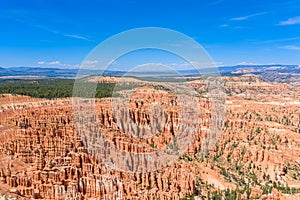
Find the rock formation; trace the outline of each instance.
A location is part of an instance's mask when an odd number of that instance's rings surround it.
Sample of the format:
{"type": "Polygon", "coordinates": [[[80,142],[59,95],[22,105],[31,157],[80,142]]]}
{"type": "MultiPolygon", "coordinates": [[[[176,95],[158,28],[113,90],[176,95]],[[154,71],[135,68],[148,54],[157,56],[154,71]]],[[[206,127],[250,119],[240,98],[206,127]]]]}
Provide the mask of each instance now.
{"type": "MultiPolygon", "coordinates": [[[[217,144],[210,148],[203,149],[213,137],[209,132],[212,125],[213,114],[211,112],[214,103],[205,97],[201,97],[196,101],[200,114],[196,124],[194,118],[188,119],[182,117],[180,98],[165,91],[143,87],[128,99],[128,107],[123,107],[112,99],[98,99],[95,104],[95,114],[79,119],[72,108],[72,99],[45,100],[13,95],[3,95],[0,100],[0,193],[26,199],[141,199],[150,200],[158,199],[207,198],[215,192],[245,187],[240,199],[254,198],[269,199],[289,199],[293,197],[284,192],[283,186],[288,186],[295,189],[300,188],[299,161],[300,138],[299,131],[300,104],[298,99],[300,88],[290,84],[271,84],[251,78],[223,78],[226,82],[226,91],[229,95],[226,100],[227,118],[223,121],[215,120],[216,126],[222,126],[222,133],[217,144]],[[138,154],[153,152],[167,147],[183,129],[180,125],[184,120],[196,130],[191,142],[177,160],[155,170],[141,172],[131,172],[114,169],[110,164],[102,161],[93,150],[100,150],[90,145],[96,145],[101,136],[95,138],[87,135],[91,133],[96,133],[100,128],[108,144],[125,152],[138,154]],[[84,128],[75,127],[74,120],[84,128]],[[207,150],[209,154],[201,154],[207,150]]],[[[201,81],[192,81],[194,87],[204,91],[201,81]]],[[[105,151],[112,149],[106,147],[105,151]]]]}

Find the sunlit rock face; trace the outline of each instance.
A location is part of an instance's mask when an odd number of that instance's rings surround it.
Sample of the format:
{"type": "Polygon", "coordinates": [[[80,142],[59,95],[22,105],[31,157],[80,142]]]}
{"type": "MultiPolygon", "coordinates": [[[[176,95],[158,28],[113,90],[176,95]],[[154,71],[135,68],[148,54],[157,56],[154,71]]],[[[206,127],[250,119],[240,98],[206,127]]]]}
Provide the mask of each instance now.
{"type": "Polygon", "coordinates": [[[168,144],[191,126],[196,130],[189,145],[184,146],[187,153],[194,154],[200,149],[202,140],[208,128],[210,115],[209,110],[211,103],[206,99],[194,98],[196,105],[186,103],[185,107],[194,106],[206,112],[197,118],[191,115],[189,119],[183,123],[184,119],[188,117],[181,109],[184,97],[177,96],[169,92],[146,87],[140,87],[127,99],[120,100],[108,99],[97,100],[95,106],[97,116],[82,120],[78,119],[79,125],[85,127],[77,130],[73,122],[77,115],[72,113],[71,99],[49,100],[34,99],[20,96],[5,96],[1,98],[2,105],[1,120],[1,181],[6,188],[16,190],[12,195],[22,195],[28,198],[61,199],[85,199],[89,198],[112,199],[133,199],[137,198],[148,199],[178,199],[188,193],[194,193],[196,189],[196,180],[197,168],[176,160],[172,162],[161,160],[166,164],[153,169],[136,172],[114,170],[99,159],[93,150],[89,145],[94,144],[101,144],[96,132],[101,131],[109,144],[125,152],[138,154],[156,152],[160,149],[167,148],[168,144]],[[128,106],[124,107],[122,101],[126,101],[128,106]],[[94,142],[83,141],[84,137],[94,142]],[[85,136],[92,133],[96,135],[85,136]]]}
{"type": "MultiPolygon", "coordinates": [[[[95,115],[80,122],[72,107],[72,99],[46,100],[20,96],[4,95],[0,99],[0,193],[27,199],[179,199],[187,197],[206,198],[216,190],[234,189],[248,184],[253,188],[249,194],[251,198],[266,199],[290,199],[297,196],[286,194],[277,187],[271,188],[269,194],[264,194],[263,187],[269,184],[286,184],[294,188],[298,188],[300,177],[297,173],[300,166],[299,149],[300,144],[299,123],[300,110],[299,95],[299,88],[291,84],[271,84],[250,78],[223,78],[226,82],[226,91],[229,95],[226,100],[227,115],[223,121],[213,120],[212,108],[218,104],[205,97],[197,97],[198,118],[191,117],[188,121],[181,108],[185,97],[163,90],[146,87],[139,87],[127,98],[123,99],[127,106],[122,108],[124,102],[113,99],[98,99],[95,103],[95,115]],[[101,131],[108,145],[130,155],[156,152],[167,147],[177,135],[182,134],[185,126],[194,127],[195,133],[185,152],[172,162],[167,162],[150,170],[131,172],[132,166],[137,166],[143,163],[133,159],[133,164],[128,164],[127,171],[114,168],[103,156],[99,156],[99,149],[95,145],[102,142],[100,135],[87,135],[101,131]],[[220,137],[209,132],[214,122],[223,129],[220,137]],[[80,129],[73,123],[79,121],[80,129]],[[210,141],[219,139],[217,145],[210,141]]],[[[248,199],[246,191],[240,194],[240,199],[248,199]]],[[[201,88],[201,82],[193,81],[195,88],[201,88]]],[[[192,104],[185,107],[196,105],[192,104]]]]}

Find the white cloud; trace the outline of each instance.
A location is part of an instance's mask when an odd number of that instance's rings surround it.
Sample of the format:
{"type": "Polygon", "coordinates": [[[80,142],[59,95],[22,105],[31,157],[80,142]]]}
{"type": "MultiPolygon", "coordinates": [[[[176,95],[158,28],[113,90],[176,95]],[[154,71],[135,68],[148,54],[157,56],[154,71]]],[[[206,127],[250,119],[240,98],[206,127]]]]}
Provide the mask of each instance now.
{"type": "Polygon", "coordinates": [[[98,63],[100,61],[96,60],[85,60],[83,63],[83,64],[88,65],[94,65],[98,63]]]}
{"type": "Polygon", "coordinates": [[[215,66],[220,67],[220,66],[224,66],[226,65],[222,62],[214,62],[215,66]]]}
{"type": "Polygon", "coordinates": [[[41,65],[45,64],[45,61],[39,61],[38,64],[41,65]]]}
{"type": "Polygon", "coordinates": [[[262,65],[258,63],[248,62],[242,61],[244,62],[241,62],[235,65],[262,65]]]}
{"type": "Polygon", "coordinates": [[[44,61],[40,61],[36,64],[43,65],[60,65],[61,64],[60,61],[54,61],[48,62],[44,61]]]}
{"type": "Polygon", "coordinates": [[[60,67],[74,68],[78,68],[79,66],[79,64],[70,64],[62,63],[59,61],[52,61],[48,62],[44,61],[40,61],[36,63],[39,65],[49,66],[60,67]]]}
{"type": "Polygon", "coordinates": [[[296,16],[298,17],[289,18],[288,20],[279,22],[278,26],[279,25],[282,26],[291,25],[300,24],[300,16],[296,16]]]}
{"type": "MultiPolygon", "coordinates": [[[[40,21],[40,17],[44,16],[51,17],[52,19],[56,17],[55,15],[51,15],[43,13],[36,12],[34,15],[30,12],[23,10],[14,9],[3,13],[1,13],[1,17],[3,16],[16,21],[23,24],[27,26],[30,26],[53,34],[58,35],[65,37],[75,38],[76,39],[80,39],[88,41],[93,41],[88,38],[81,35],[73,34],[66,34],[58,30],[53,27],[48,25],[43,22],[40,21]]],[[[63,20],[62,17],[59,17],[59,21],[63,20]]],[[[65,23],[69,20],[64,20],[65,23]]]]}
{"type": "Polygon", "coordinates": [[[172,69],[170,66],[171,65],[160,63],[145,63],[143,64],[137,65],[134,70],[135,71],[140,72],[155,71],[155,72],[162,71],[166,71],[166,70],[168,71],[172,69]]]}
{"type": "Polygon", "coordinates": [[[233,21],[243,21],[253,17],[263,15],[268,13],[266,12],[262,12],[260,13],[256,13],[249,15],[235,18],[230,19],[233,21]]]}
{"type": "Polygon", "coordinates": [[[97,68],[97,66],[99,62],[98,60],[85,60],[85,62],[84,60],[80,66],[81,68],[90,69],[94,69],[96,66],[97,68]]]}
{"type": "Polygon", "coordinates": [[[80,35],[72,34],[64,34],[64,36],[73,38],[85,40],[90,41],[88,38],[80,35]]]}
{"type": "Polygon", "coordinates": [[[53,61],[46,64],[50,65],[60,65],[61,64],[60,61],[53,61]]]}
{"type": "Polygon", "coordinates": [[[290,45],[285,45],[287,46],[282,46],[279,48],[290,50],[300,50],[300,46],[290,45]]]}

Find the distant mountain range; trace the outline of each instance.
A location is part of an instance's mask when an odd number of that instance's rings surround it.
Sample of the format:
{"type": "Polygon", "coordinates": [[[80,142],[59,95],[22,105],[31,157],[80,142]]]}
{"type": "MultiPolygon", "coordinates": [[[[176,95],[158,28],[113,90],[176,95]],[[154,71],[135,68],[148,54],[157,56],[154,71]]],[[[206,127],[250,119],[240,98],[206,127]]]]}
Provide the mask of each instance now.
{"type": "Polygon", "coordinates": [[[78,70],[76,69],[70,69],[54,68],[50,68],[30,67],[25,67],[21,66],[23,67],[16,67],[6,68],[0,67],[0,77],[4,78],[7,77],[36,77],[55,78],[60,78],[75,77],[77,73],[78,70]]]}
{"type": "MultiPolygon", "coordinates": [[[[14,67],[8,68],[0,67],[0,78],[75,78],[79,69],[57,68],[28,67],[20,66],[22,67],[14,67]]],[[[282,74],[300,74],[300,65],[239,65],[235,66],[225,66],[219,67],[219,71],[221,75],[236,75],[236,76],[248,74],[258,75],[275,74],[279,75],[282,74]]],[[[105,71],[104,75],[118,76],[122,76],[127,72],[123,71],[105,71]]],[[[95,75],[100,74],[100,70],[82,70],[81,74],[91,75],[95,75]]],[[[195,70],[182,70],[179,72],[183,75],[187,75],[191,76],[199,73],[195,70]]],[[[200,72],[210,73],[210,69],[204,69],[200,72]]]]}
{"type": "Polygon", "coordinates": [[[258,74],[273,72],[282,73],[300,73],[300,65],[239,65],[235,66],[231,66],[219,67],[219,70],[221,74],[227,73],[234,74],[258,74]]]}

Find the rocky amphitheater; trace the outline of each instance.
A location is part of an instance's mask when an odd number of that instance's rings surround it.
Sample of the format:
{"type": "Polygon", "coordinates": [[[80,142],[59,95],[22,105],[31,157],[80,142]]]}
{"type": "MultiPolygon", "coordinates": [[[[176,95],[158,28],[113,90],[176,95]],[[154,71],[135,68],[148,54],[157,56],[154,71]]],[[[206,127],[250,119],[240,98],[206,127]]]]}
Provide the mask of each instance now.
{"type": "MultiPolygon", "coordinates": [[[[202,95],[197,98],[197,104],[200,115],[189,117],[181,114],[179,98],[164,90],[146,87],[140,87],[136,93],[132,95],[126,108],[118,107],[112,108],[113,98],[95,99],[95,117],[81,122],[74,112],[72,105],[74,99],[70,98],[49,100],[9,94],[1,95],[0,100],[0,193],[3,199],[106,199],[119,200],[123,199],[162,200],[197,199],[300,199],[300,124],[300,103],[299,98],[300,88],[298,83],[268,83],[253,77],[224,77],[226,97],[225,101],[226,113],[220,123],[220,135],[210,135],[209,130],[212,124],[214,102],[202,95]],[[127,170],[118,170],[105,163],[90,146],[98,142],[99,138],[88,137],[82,131],[95,128],[92,124],[96,124],[110,145],[131,155],[157,151],[164,148],[182,132],[180,125],[184,121],[194,127],[195,132],[190,143],[186,144],[185,150],[174,161],[150,170],[130,171],[130,165],[127,170]],[[152,127],[156,118],[159,126],[154,130],[157,134],[147,137],[135,137],[148,134],[146,127],[152,127]],[[153,103],[164,106],[164,112],[153,116],[153,103]],[[218,140],[210,146],[204,148],[213,138],[218,140]],[[75,123],[79,123],[82,127],[78,129],[75,123]]],[[[201,82],[194,81],[190,83],[196,88],[201,88],[201,82]]],[[[118,161],[120,155],[115,154],[114,158],[118,161]]],[[[162,162],[169,158],[161,157],[162,162]]]]}

